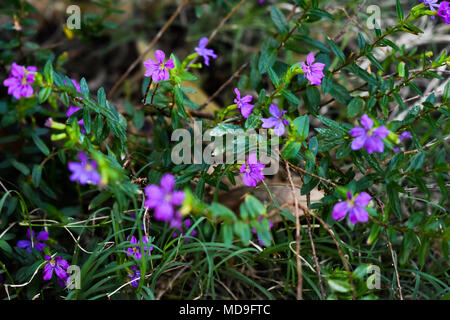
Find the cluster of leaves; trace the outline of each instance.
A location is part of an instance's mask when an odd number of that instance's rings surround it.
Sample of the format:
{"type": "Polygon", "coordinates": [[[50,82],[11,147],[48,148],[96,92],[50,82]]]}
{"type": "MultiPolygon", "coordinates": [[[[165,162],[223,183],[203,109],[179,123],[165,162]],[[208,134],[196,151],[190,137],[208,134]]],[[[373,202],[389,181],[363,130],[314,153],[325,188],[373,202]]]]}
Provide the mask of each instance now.
{"type": "MultiPolygon", "coordinates": [[[[345,22],[345,17],[325,9],[326,1],[282,1],[294,8],[289,15],[280,3],[260,5],[257,1],[243,5],[233,18],[237,38],[268,15],[273,23],[259,26],[264,32],[258,52],[244,62],[250,69],[238,79],[236,86],[257,96],[252,114],[245,120],[231,102],[212,112],[207,112],[190,97],[196,92],[186,84],[201,79],[203,65],[195,52],[182,59],[171,53],[175,68],[170,70],[170,80],[155,84],[145,77],[139,92],[124,91],[124,103],[108,96],[104,88],[90,89],[85,78],[81,78],[78,92],[64,66],[70,63],[66,54],[57,55],[34,41],[36,21],[29,16],[38,12],[27,1],[14,1],[2,12],[22,27],[19,31],[11,24],[2,26],[12,39],[0,40],[0,60],[3,81],[12,62],[37,66],[34,96],[17,100],[5,94],[0,101],[0,271],[5,285],[13,285],[7,294],[11,298],[33,298],[39,293],[45,298],[63,290],[56,285],[48,286],[35,271],[43,267],[44,255],[35,249],[30,252],[14,246],[28,228],[49,230],[48,252],[58,254],[81,268],[80,288],[63,292],[66,299],[132,298],[154,299],[159,298],[230,297],[229,291],[242,298],[292,298],[299,283],[297,276],[296,229],[300,228],[303,286],[304,297],[309,299],[340,298],[448,298],[448,257],[449,235],[448,201],[449,166],[447,160],[450,108],[450,84],[426,97],[417,79],[444,79],[437,70],[450,63],[446,50],[436,53],[416,48],[409,50],[395,43],[395,37],[401,34],[419,35],[423,32],[414,23],[429,14],[423,4],[408,9],[405,15],[399,0],[396,5],[397,23],[384,30],[361,31],[356,34],[357,52],[337,38],[323,37],[316,31],[345,22]],[[322,192],[325,197],[313,203],[307,202],[301,226],[297,225],[295,214],[278,202],[272,193],[269,178],[262,183],[271,201],[264,201],[248,193],[236,212],[219,202],[219,193],[226,195],[231,186],[237,185],[240,164],[173,164],[171,151],[178,144],[170,139],[174,129],[185,128],[194,133],[193,120],[202,121],[202,134],[209,129],[213,139],[230,134],[240,134],[260,128],[272,102],[285,111],[290,122],[285,135],[276,138],[281,145],[280,171],[286,168],[301,177],[300,194],[309,197],[313,189],[322,192]],[[163,174],[169,172],[176,176],[176,189],[184,189],[186,198],[179,212],[195,221],[184,233],[178,234],[166,224],[151,219],[143,205],[145,185],[158,184],[163,174]],[[392,132],[384,141],[386,151],[376,154],[352,149],[349,131],[365,113],[392,132]],[[369,223],[356,225],[332,219],[331,212],[334,204],[346,196],[347,189],[352,193],[369,192],[373,198],[369,223]],[[81,186],[70,181],[67,165],[81,149],[97,162],[102,181],[101,186],[81,186]],[[311,85],[303,74],[300,58],[311,52],[325,67],[321,86],[311,85]],[[127,255],[130,234],[136,234],[142,244],[143,236],[149,233],[153,252],[137,260],[127,255]],[[373,264],[380,267],[383,289],[368,288],[366,280],[373,264]],[[125,286],[132,266],[138,264],[141,276],[138,287],[125,286]],[[393,151],[399,147],[397,133],[406,130],[411,131],[412,139],[405,150],[393,151]],[[411,107],[405,95],[412,92],[424,101],[411,107]],[[48,117],[65,124],[59,129],[44,127],[48,117]],[[282,218],[271,230],[269,219],[272,212],[282,218]],[[81,108],[67,119],[65,112],[70,105],[81,108]],[[176,286],[168,293],[167,281],[175,275],[176,286]],[[258,237],[263,246],[254,244],[252,237],[258,237]],[[393,120],[398,113],[405,113],[404,117],[393,120]],[[26,287],[13,286],[30,281],[26,287]]],[[[110,14],[120,14],[116,0],[98,2],[104,14],[84,16],[82,29],[69,34],[89,43],[117,26],[107,21],[110,14]]],[[[199,24],[216,10],[224,16],[240,1],[212,1],[206,4],[193,3],[199,24]]],[[[245,139],[244,145],[220,152],[248,151],[252,143],[245,139]]],[[[221,59],[227,59],[228,53],[216,51],[221,59]]]]}

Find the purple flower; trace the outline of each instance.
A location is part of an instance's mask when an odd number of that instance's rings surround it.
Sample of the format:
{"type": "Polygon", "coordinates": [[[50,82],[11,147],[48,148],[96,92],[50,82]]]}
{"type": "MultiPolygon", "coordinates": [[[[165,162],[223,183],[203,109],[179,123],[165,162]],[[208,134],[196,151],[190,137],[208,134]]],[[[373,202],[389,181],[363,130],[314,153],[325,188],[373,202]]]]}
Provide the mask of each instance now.
{"type": "Polygon", "coordinates": [[[271,104],[269,108],[269,112],[274,117],[264,118],[261,119],[262,123],[262,128],[274,128],[274,133],[278,136],[280,136],[284,134],[285,130],[285,126],[289,125],[289,121],[282,117],[288,112],[284,110],[280,113],[280,111],[277,105],[273,104],[271,104]]]}
{"type": "Polygon", "coordinates": [[[305,75],[312,85],[319,85],[321,84],[321,80],[324,76],[323,71],[325,64],[319,62],[315,63],[314,64],[315,58],[313,53],[309,53],[307,56],[307,60],[306,63],[302,61],[302,68],[305,75]]]}
{"type": "Polygon", "coordinates": [[[364,192],[360,193],[353,199],[350,190],[347,193],[348,200],[336,203],[333,209],[332,215],[333,219],[338,220],[344,219],[348,212],[349,214],[349,219],[351,223],[355,224],[358,222],[368,222],[368,213],[365,208],[367,207],[371,199],[371,197],[368,193],[364,192]]]}
{"type": "Polygon", "coordinates": [[[51,258],[51,256],[47,255],[46,254],[45,258],[48,262],[45,266],[43,270],[43,279],[45,280],[49,280],[52,278],[53,272],[54,271],[58,279],[58,282],[61,287],[64,287],[68,277],[66,270],[67,270],[69,266],[68,262],[60,257],[51,258]]]}
{"type": "Polygon", "coordinates": [[[34,230],[31,233],[32,236],[30,236],[30,229],[27,229],[26,237],[31,240],[21,240],[17,242],[16,246],[20,248],[24,248],[25,249],[30,253],[32,252],[31,249],[33,247],[38,250],[38,251],[43,252],[43,248],[47,246],[47,245],[43,242],[48,240],[49,236],[48,232],[44,231],[39,232],[39,233],[36,239],[35,234],[34,230]]]}
{"type": "Polygon", "coordinates": [[[160,186],[156,185],[151,185],[146,187],[145,190],[146,199],[144,205],[147,209],[154,209],[155,213],[154,217],[158,220],[170,222],[171,227],[181,228],[181,214],[175,210],[174,206],[180,206],[184,200],[186,194],[182,191],[173,190],[175,185],[175,177],[171,174],[165,174],[160,181],[160,186]]]}
{"type": "Polygon", "coordinates": [[[412,138],[412,136],[410,132],[408,131],[403,131],[399,136],[400,141],[404,141],[403,140],[412,138]]]}
{"type": "Polygon", "coordinates": [[[129,275],[130,281],[132,281],[131,285],[135,288],[137,288],[138,287],[141,275],[140,271],[137,266],[132,266],[131,268],[131,272],[129,275]]]}
{"type": "MultiPolygon", "coordinates": [[[[179,236],[181,236],[185,235],[192,224],[191,220],[189,218],[184,221],[184,227],[182,228],[181,227],[177,229],[182,229],[180,233],[179,236]]],[[[195,230],[194,228],[190,234],[190,236],[191,236],[195,237],[197,234],[196,228],[195,230]]],[[[174,238],[178,236],[178,234],[177,232],[173,232],[175,233],[171,236],[174,238]]],[[[186,237],[185,240],[186,243],[189,242],[189,237],[186,237]]]]}
{"type": "Polygon", "coordinates": [[[208,41],[208,37],[204,37],[200,39],[198,47],[195,48],[195,52],[196,51],[198,55],[203,57],[205,62],[205,65],[209,66],[209,57],[211,57],[215,59],[217,58],[217,56],[212,49],[207,49],[206,46],[208,41]]]}
{"type": "Polygon", "coordinates": [[[37,72],[37,68],[33,66],[30,66],[26,68],[13,62],[10,72],[10,78],[5,79],[3,83],[5,87],[8,87],[8,94],[13,95],[16,99],[20,99],[22,96],[27,98],[33,96],[33,89],[31,85],[34,81],[35,77],[35,73],[37,72]]]}
{"type": "Polygon", "coordinates": [[[364,114],[361,118],[360,122],[363,127],[356,127],[350,130],[349,133],[351,136],[355,138],[352,142],[351,147],[352,150],[358,150],[364,147],[370,155],[374,152],[384,152],[384,144],[382,139],[389,135],[389,131],[384,125],[373,129],[373,120],[366,115],[368,114],[364,114]]]}
{"type": "Polygon", "coordinates": [[[234,103],[236,103],[239,110],[240,108],[241,112],[241,113],[244,118],[248,118],[251,113],[252,113],[252,110],[255,106],[249,103],[252,99],[252,95],[247,95],[242,98],[241,97],[240,92],[236,87],[234,90],[236,94],[236,98],[234,99],[234,103]]]}
{"type": "Polygon", "coordinates": [[[444,2],[441,2],[437,12],[437,14],[443,18],[446,24],[450,24],[450,2],[446,1],[442,1],[444,2]]]}
{"type": "Polygon", "coordinates": [[[165,62],[165,53],[160,50],[155,50],[155,57],[156,61],[152,59],[149,59],[143,62],[144,65],[147,69],[144,76],[148,77],[152,76],[152,80],[155,82],[163,81],[167,81],[170,77],[168,69],[174,69],[174,63],[173,59],[170,59],[165,62]]]}
{"type": "Polygon", "coordinates": [[[72,173],[70,177],[70,181],[77,181],[81,184],[87,184],[85,183],[96,184],[100,184],[101,180],[101,175],[98,173],[97,168],[98,166],[95,160],[88,161],[86,154],[82,152],[78,152],[78,157],[82,162],[69,162],[68,167],[72,173]]]}
{"type": "Polygon", "coordinates": [[[258,161],[257,162],[257,157],[256,153],[251,153],[247,161],[247,166],[244,162],[240,168],[240,173],[244,173],[242,180],[244,184],[251,187],[255,187],[256,186],[258,181],[262,180],[265,178],[262,172],[265,166],[265,165],[258,161]]]}
{"type": "MultiPolygon", "coordinates": [[[[137,259],[141,259],[142,256],[141,251],[141,245],[140,243],[135,236],[132,236],[130,241],[131,247],[127,249],[127,256],[133,256],[137,259]]],[[[144,245],[144,255],[148,253],[149,255],[153,248],[154,247],[144,245]]],[[[148,240],[147,236],[143,236],[143,244],[148,244],[148,240]]]]}
{"type": "MultiPolygon", "coordinates": [[[[439,6],[438,4],[438,0],[420,0],[420,2],[422,2],[426,5],[428,5],[431,11],[436,11],[439,6]]],[[[431,19],[435,19],[435,16],[431,16],[431,19]]]]}

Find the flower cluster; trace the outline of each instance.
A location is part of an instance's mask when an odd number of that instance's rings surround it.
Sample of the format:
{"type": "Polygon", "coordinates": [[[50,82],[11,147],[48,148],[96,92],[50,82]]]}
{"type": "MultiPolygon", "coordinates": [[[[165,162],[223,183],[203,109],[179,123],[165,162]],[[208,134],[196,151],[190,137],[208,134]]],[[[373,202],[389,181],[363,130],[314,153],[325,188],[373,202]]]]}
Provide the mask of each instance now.
{"type": "Polygon", "coordinates": [[[280,111],[277,105],[273,104],[271,104],[269,108],[269,112],[273,116],[268,118],[263,118],[261,119],[262,123],[262,128],[273,128],[276,135],[279,136],[283,135],[285,131],[285,126],[289,126],[289,121],[284,118],[284,115],[288,112],[284,110],[280,112],[280,111]]]}
{"type": "Polygon", "coordinates": [[[140,280],[141,274],[139,268],[138,270],[138,266],[135,265],[131,267],[131,271],[128,276],[129,276],[131,283],[131,285],[135,288],[137,288],[140,280]]]}
{"type": "Polygon", "coordinates": [[[371,196],[367,193],[363,192],[353,197],[350,191],[348,191],[347,196],[348,200],[336,203],[333,209],[332,216],[334,219],[339,220],[343,219],[348,214],[349,221],[354,224],[358,222],[367,222],[369,216],[366,208],[371,200],[371,196]]]}
{"type": "Polygon", "coordinates": [[[306,78],[309,80],[312,85],[321,85],[321,81],[324,77],[323,70],[325,66],[325,64],[318,62],[314,63],[315,59],[314,54],[312,53],[308,53],[306,63],[302,61],[302,68],[306,78]]]}
{"type": "Polygon", "coordinates": [[[168,80],[170,76],[168,70],[176,68],[175,67],[173,59],[168,59],[170,60],[165,61],[165,53],[160,50],[155,50],[155,60],[149,59],[143,62],[143,63],[146,68],[145,75],[147,77],[151,77],[154,82],[164,81],[168,80]]]}
{"type": "Polygon", "coordinates": [[[443,18],[445,23],[448,24],[450,24],[450,2],[446,1],[442,1],[444,2],[441,2],[437,12],[438,15],[443,18]]]}
{"type": "Polygon", "coordinates": [[[195,48],[196,53],[204,58],[205,65],[209,66],[209,57],[211,57],[215,59],[217,58],[217,56],[212,49],[207,49],[206,46],[208,42],[208,38],[204,37],[200,39],[198,47],[195,48]]]}
{"type": "Polygon", "coordinates": [[[87,155],[83,152],[79,152],[78,155],[80,162],[69,162],[68,167],[72,174],[70,177],[70,181],[77,181],[81,184],[85,184],[87,183],[99,185],[101,182],[101,176],[97,170],[98,165],[95,160],[88,161],[87,155]]]}
{"type": "Polygon", "coordinates": [[[355,138],[352,142],[351,147],[352,150],[358,150],[364,147],[370,155],[375,151],[380,153],[384,151],[384,144],[382,139],[387,137],[390,131],[384,126],[374,128],[374,123],[372,119],[365,113],[361,118],[360,122],[363,127],[356,127],[350,130],[349,133],[351,136],[355,138]]]}
{"type": "MultiPolygon", "coordinates": [[[[127,256],[132,256],[137,259],[141,259],[142,258],[141,247],[141,243],[139,242],[135,236],[131,236],[130,244],[132,245],[131,247],[127,249],[127,256]]],[[[143,241],[144,255],[150,254],[151,253],[149,252],[153,250],[153,248],[154,247],[146,245],[148,244],[148,240],[147,236],[143,236],[142,243],[143,241]]],[[[128,239],[126,240],[129,240],[129,236],[128,239]]]]}
{"type": "Polygon", "coordinates": [[[31,66],[25,67],[13,62],[12,65],[9,78],[5,79],[3,83],[5,87],[8,87],[8,94],[13,95],[15,99],[19,99],[23,97],[27,98],[33,96],[33,89],[31,85],[35,79],[35,75],[37,71],[37,67],[31,66]]]}
{"type": "Polygon", "coordinates": [[[66,271],[69,267],[69,265],[67,261],[58,256],[54,258],[48,255],[46,255],[44,260],[48,261],[43,270],[43,279],[46,280],[51,280],[54,271],[57,277],[58,283],[61,287],[65,287],[68,277],[68,275],[66,271]]]}
{"type": "Polygon", "coordinates": [[[43,242],[48,241],[49,237],[49,236],[48,232],[44,231],[40,231],[37,237],[35,237],[35,232],[33,231],[32,230],[30,234],[30,229],[27,229],[26,237],[30,240],[21,240],[17,242],[16,246],[20,248],[26,249],[30,254],[32,252],[30,248],[34,248],[37,250],[41,252],[43,252],[44,247],[48,246],[43,242]]]}
{"type": "Polygon", "coordinates": [[[257,157],[256,153],[251,153],[248,158],[247,163],[243,163],[240,169],[240,173],[244,173],[242,180],[244,184],[251,187],[255,187],[257,184],[257,182],[262,180],[265,178],[262,172],[265,166],[265,165],[258,161],[257,162],[257,157]]]}
{"type": "Polygon", "coordinates": [[[247,95],[241,98],[241,96],[240,91],[236,88],[234,89],[236,96],[236,97],[233,102],[237,104],[237,108],[240,109],[241,113],[244,118],[248,118],[252,112],[254,105],[250,104],[252,100],[252,96],[251,95],[247,95]]]}
{"type": "Polygon", "coordinates": [[[160,186],[156,185],[151,185],[146,187],[145,190],[146,199],[144,205],[148,209],[154,209],[155,214],[154,215],[157,220],[169,222],[171,227],[180,229],[182,225],[181,218],[181,214],[174,207],[181,205],[185,197],[184,191],[180,191],[174,190],[175,182],[175,177],[171,174],[165,174],[160,181],[160,186]]]}

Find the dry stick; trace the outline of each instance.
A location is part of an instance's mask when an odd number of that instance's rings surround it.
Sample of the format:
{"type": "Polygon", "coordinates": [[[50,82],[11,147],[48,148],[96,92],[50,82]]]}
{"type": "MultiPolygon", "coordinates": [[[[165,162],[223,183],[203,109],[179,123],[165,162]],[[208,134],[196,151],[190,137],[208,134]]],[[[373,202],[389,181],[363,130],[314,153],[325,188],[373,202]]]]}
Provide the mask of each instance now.
{"type": "Polygon", "coordinates": [[[288,163],[285,159],[285,164],[288,176],[288,178],[291,188],[292,194],[294,198],[295,207],[296,221],[296,250],[297,272],[298,283],[297,288],[297,300],[302,300],[302,287],[303,283],[302,274],[302,263],[300,257],[300,242],[301,238],[300,227],[300,220],[298,208],[298,201],[297,196],[295,192],[295,188],[290,172],[288,163]]]}
{"type": "Polygon", "coordinates": [[[176,10],[166,23],[160,30],[155,37],[141,55],[131,64],[127,70],[121,77],[114,85],[108,94],[108,98],[111,98],[119,86],[144,57],[147,55],[156,43],[161,37],[168,28],[173,22],[178,15],[180,14],[181,10],[189,4],[189,0],[183,0],[181,4],[177,8],[176,10]]]}
{"type": "MultiPolygon", "coordinates": [[[[207,101],[202,104],[199,109],[203,109],[223,91],[235,78],[239,77],[240,73],[249,66],[250,62],[250,60],[249,60],[239,67],[237,71],[224,83],[218,88],[214,94],[209,97],[207,101]]],[[[294,5],[294,6],[287,18],[287,22],[288,21],[294,16],[297,5],[294,5]]],[[[283,46],[284,47],[285,43],[295,29],[294,27],[289,33],[289,37],[287,37],[286,41],[283,41],[277,49],[279,52],[283,46]]],[[[301,20],[304,17],[302,16],[301,20]]]]}
{"type": "MultiPolygon", "coordinates": [[[[325,296],[320,268],[314,243],[312,235],[311,224],[310,220],[311,218],[307,212],[304,212],[307,221],[308,227],[308,235],[310,242],[313,255],[313,259],[315,264],[317,275],[318,275],[319,287],[322,299],[325,299],[325,296]]],[[[310,193],[308,193],[306,197],[307,199],[307,206],[309,209],[309,207],[311,203],[310,197],[310,193]]]]}
{"type": "Polygon", "coordinates": [[[333,185],[331,186],[336,187],[339,186],[335,183],[327,179],[321,177],[317,175],[307,171],[304,169],[296,166],[288,162],[289,165],[294,169],[303,173],[311,176],[319,180],[327,183],[328,184],[333,185]]]}
{"type": "MultiPolygon", "coordinates": [[[[388,245],[390,251],[396,279],[398,289],[400,298],[400,300],[403,300],[402,290],[399,277],[399,273],[398,273],[396,261],[394,255],[394,251],[392,247],[392,244],[389,238],[389,234],[386,227],[384,227],[387,239],[388,245]]],[[[383,217],[385,216],[383,203],[377,198],[375,196],[374,198],[380,208],[382,212],[383,217]]]]}
{"type": "Polygon", "coordinates": [[[338,251],[338,253],[346,271],[348,274],[350,284],[352,288],[352,294],[354,300],[356,298],[356,294],[354,285],[350,268],[341,249],[341,247],[334,234],[334,233],[325,221],[322,220],[318,215],[314,214],[311,210],[300,203],[298,203],[298,205],[303,211],[316,218],[325,229],[330,235],[338,251]]]}
{"type": "Polygon", "coordinates": [[[203,109],[223,91],[235,78],[237,78],[244,69],[247,68],[250,63],[250,61],[248,61],[242,65],[229,79],[218,88],[214,94],[209,97],[207,101],[202,104],[199,109],[203,109]]]}
{"type": "Polygon", "coordinates": [[[358,7],[354,14],[350,17],[345,9],[346,8],[342,8],[348,19],[350,20],[346,25],[333,39],[334,42],[337,42],[346,32],[351,22],[354,22],[357,26],[358,24],[358,23],[355,19],[355,18],[359,11],[360,12],[362,7],[364,6],[367,1],[368,0],[364,0],[358,7]]]}
{"type": "Polygon", "coordinates": [[[388,246],[390,251],[394,269],[396,277],[396,280],[398,288],[400,299],[401,300],[403,300],[402,290],[400,282],[399,275],[397,268],[396,259],[395,261],[394,253],[387,229],[385,228],[386,237],[387,237],[388,246]]]}
{"type": "MultiPolygon", "coordinates": [[[[238,9],[244,4],[246,0],[241,0],[237,5],[233,7],[231,11],[225,17],[213,31],[209,37],[208,38],[206,45],[212,40],[223,27],[225,24],[238,9]]],[[[186,67],[186,71],[194,62],[195,64],[196,60],[200,57],[196,57],[196,58],[189,62],[189,63],[186,67]]]]}

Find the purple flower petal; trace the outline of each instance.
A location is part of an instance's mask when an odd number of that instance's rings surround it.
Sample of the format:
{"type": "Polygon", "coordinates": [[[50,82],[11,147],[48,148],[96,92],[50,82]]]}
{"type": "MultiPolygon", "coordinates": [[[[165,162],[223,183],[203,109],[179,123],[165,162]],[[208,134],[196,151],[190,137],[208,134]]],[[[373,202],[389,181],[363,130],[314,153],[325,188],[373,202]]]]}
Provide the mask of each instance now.
{"type": "Polygon", "coordinates": [[[49,238],[49,233],[45,231],[41,231],[41,233],[40,231],[37,237],[37,240],[42,242],[43,241],[47,241],[49,238]]]}
{"type": "Polygon", "coordinates": [[[167,192],[171,192],[173,189],[175,185],[175,177],[171,174],[166,174],[161,178],[160,183],[161,187],[167,192]]]}
{"type": "Polygon", "coordinates": [[[365,135],[361,135],[353,140],[351,144],[351,149],[354,150],[358,150],[362,148],[365,145],[367,136],[365,135]]]}
{"type": "Polygon", "coordinates": [[[380,126],[373,130],[373,135],[377,137],[382,139],[388,136],[390,131],[384,126],[380,126]]]}
{"type": "Polygon", "coordinates": [[[371,197],[368,193],[364,192],[362,192],[357,196],[355,198],[355,204],[360,207],[366,207],[369,203],[371,199],[371,197]]]}
{"type": "Polygon", "coordinates": [[[155,58],[157,62],[161,64],[164,63],[165,58],[165,54],[164,52],[160,50],[156,50],[155,53],[155,58]]]}
{"type": "Polygon", "coordinates": [[[351,211],[352,217],[356,218],[356,222],[353,222],[352,219],[350,220],[352,223],[361,222],[367,222],[368,220],[368,213],[364,208],[358,207],[354,207],[351,211]]]}
{"type": "Polygon", "coordinates": [[[361,118],[360,122],[362,126],[363,126],[365,130],[370,130],[373,126],[373,120],[370,118],[369,118],[367,114],[364,114],[361,118]]]}
{"type": "Polygon", "coordinates": [[[272,117],[268,118],[261,118],[262,123],[261,127],[264,128],[271,128],[277,125],[279,121],[279,119],[272,117]]]}
{"type": "Polygon", "coordinates": [[[376,137],[372,137],[367,137],[366,141],[364,145],[364,146],[369,154],[371,154],[374,152],[383,152],[384,150],[384,144],[382,140],[376,137]]]}
{"type": "Polygon", "coordinates": [[[271,104],[269,108],[269,111],[271,115],[277,118],[280,118],[281,116],[280,110],[279,109],[277,105],[273,104],[271,104]]]}
{"type": "Polygon", "coordinates": [[[43,271],[43,279],[46,280],[50,280],[52,278],[53,272],[53,267],[49,264],[51,263],[47,263],[44,268],[43,271]]]}
{"type": "Polygon", "coordinates": [[[364,128],[360,127],[354,127],[356,128],[352,128],[349,132],[349,134],[353,137],[358,137],[366,134],[366,130],[365,132],[364,128]]]}
{"type": "Polygon", "coordinates": [[[349,207],[347,201],[342,201],[337,203],[336,203],[333,209],[332,215],[333,219],[338,220],[344,219],[346,215],[349,210],[349,207]]]}

